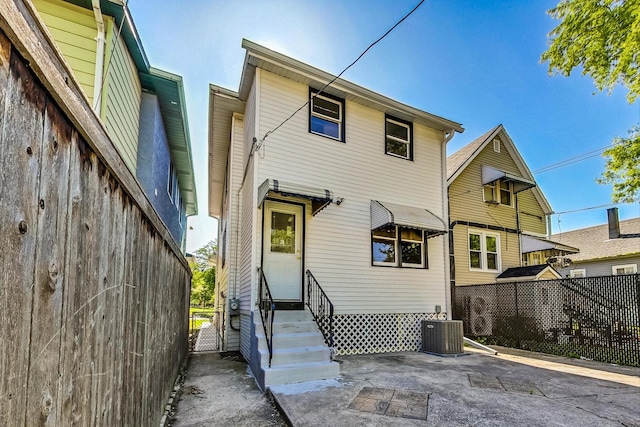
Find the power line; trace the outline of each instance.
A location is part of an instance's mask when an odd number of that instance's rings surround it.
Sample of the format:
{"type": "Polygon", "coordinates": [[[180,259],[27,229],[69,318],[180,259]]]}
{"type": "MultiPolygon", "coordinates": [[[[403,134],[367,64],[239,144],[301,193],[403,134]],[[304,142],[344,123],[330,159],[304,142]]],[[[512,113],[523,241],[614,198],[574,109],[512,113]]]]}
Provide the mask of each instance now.
{"type": "Polygon", "coordinates": [[[552,215],[558,215],[572,213],[585,211],[603,208],[608,207],[622,205],[626,203],[608,203],[610,204],[605,204],[601,205],[582,208],[571,210],[560,212],[553,212],[552,215]]]}
{"type": "Polygon", "coordinates": [[[312,94],[310,98],[287,118],[273,129],[265,133],[265,134],[255,149],[259,150],[267,137],[276,131],[296,115],[300,111],[308,105],[316,96],[321,94],[322,92],[339,78],[349,69],[359,61],[369,50],[383,39],[405,20],[412,14],[423,4],[425,0],[420,0],[420,2],[408,13],[380,37],[366,48],[357,58],[317,92],[312,94]]]}
{"type": "Polygon", "coordinates": [[[532,173],[536,174],[541,173],[558,168],[562,167],[591,158],[601,155],[604,150],[611,147],[611,145],[607,145],[609,146],[602,147],[592,151],[575,156],[556,163],[545,166],[532,172],[532,173]]]}

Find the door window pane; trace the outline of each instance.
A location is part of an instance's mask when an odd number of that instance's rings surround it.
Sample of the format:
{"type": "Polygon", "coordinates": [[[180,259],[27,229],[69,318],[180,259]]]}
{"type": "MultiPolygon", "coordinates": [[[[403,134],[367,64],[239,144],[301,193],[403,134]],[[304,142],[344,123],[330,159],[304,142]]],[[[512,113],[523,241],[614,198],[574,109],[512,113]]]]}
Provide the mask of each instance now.
{"type": "Polygon", "coordinates": [[[295,253],[295,214],[272,211],[271,226],[271,252],[292,254],[295,253]]]}

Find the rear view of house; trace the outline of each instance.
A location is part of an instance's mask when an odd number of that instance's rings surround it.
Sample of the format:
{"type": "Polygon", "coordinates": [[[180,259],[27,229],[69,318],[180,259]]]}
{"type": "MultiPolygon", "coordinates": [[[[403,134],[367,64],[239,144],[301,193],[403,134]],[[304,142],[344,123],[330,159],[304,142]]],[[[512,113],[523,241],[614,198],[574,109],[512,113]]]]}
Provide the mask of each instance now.
{"type": "Polygon", "coordinates": [[[577,248],[546,239],[549,232],[548,217],[552,212],[551,208],[518,150],[503,126],[498,125],[447,158],[448,194],[450,213],[450,244],[452,271],[451,279],[454,286],[494,282],[501,279],[514,280],[560,278],[559,274],[552,268],[545,268],[544,265],[565,254],[578,252],[577,248]]]}
{"type": "Polygon", "coordinates": [[[241,350],[262,386],[337,376],[338,368],[330,355],[416,350],[420,347],[419,319],[447,318],[448,296],[447,209],[445,167],[445,143],[462,128],[458,123],[421,111],[341,79],[325,87],[335,76],[245,40],[246,55],[238,93],[211,85],[209,142],[210,160],[209,214],[219,219],[219,247],[217,296],[216,300],[221,317],[220,330],[224,350],[241,350]]]}

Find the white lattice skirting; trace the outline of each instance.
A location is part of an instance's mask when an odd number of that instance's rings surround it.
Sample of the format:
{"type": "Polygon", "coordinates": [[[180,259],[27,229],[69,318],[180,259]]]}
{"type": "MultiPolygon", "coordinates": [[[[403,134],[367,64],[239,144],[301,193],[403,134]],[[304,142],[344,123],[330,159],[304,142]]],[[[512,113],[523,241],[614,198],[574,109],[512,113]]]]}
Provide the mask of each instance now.
{"type": "Polygon", "coordinates": [[[420,351],[422,346],[421,337],[421,320],[446,320],[446,313],[392,313],[388,314],[351,314],[334,316],[335,355],[365,354],[406,351],[420,351]]]}

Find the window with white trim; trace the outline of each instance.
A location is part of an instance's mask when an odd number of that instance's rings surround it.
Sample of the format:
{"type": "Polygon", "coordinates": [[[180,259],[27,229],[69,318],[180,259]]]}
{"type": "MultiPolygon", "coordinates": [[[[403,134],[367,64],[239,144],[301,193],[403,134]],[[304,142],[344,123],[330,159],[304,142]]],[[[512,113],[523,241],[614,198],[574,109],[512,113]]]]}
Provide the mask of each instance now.
{"type": "Polygon", "coordinates": [[[394,226],[388,226],[372,231],[372,265],[381,266],[419,268],[427,268],[426,258],[426,249],[425,234],[423,230],[394,226]]]}
{"type": "Polygon", "coordinates": [[[389,155],[409,160],[413,160],[412,123],[389,116],[385,116],[385,153],[389,155]]]}
{"type": "Polygon", "coordinates": [[[622,265],[612,266],[612,274],[615,275],[636,274],[637,272],[637,264],[625,264],[627,265],[622,265]]]}
{"type": "Polygon", "coordinates": [[[341,141],[344,141],[344,108],[345,104],[344,100],[324,93],[320,94],[310,90],[309,127],[309,132],[341,141]]]}
{"type": "Polygon", "coordinates": [[[514,201],[512,184],[510,181],[496,180],[483,186],[483,200],[488,203],[496,204],[500,204],[508,206],[513,206],[513,199],[514,201]]]}
{"type": "Polygon", "coordinates": [[[469,231],[469,266],[470,270],[490,271],[500,271],[500,240],[498,234],[476,231],[469,231]]]}
{"type": "Polygon", "coordinates": [[[501,141],[497,138],[493,140],[493,146],[494,152],[499,153],[500,153],[501,143],[501,141]]]}
{"type": "Polygon", "coordinates": [[[570,278],[582,278],[586,277],[586,270],[584,269],[573,269],[569,271],[569,274],[570,278]]]}

